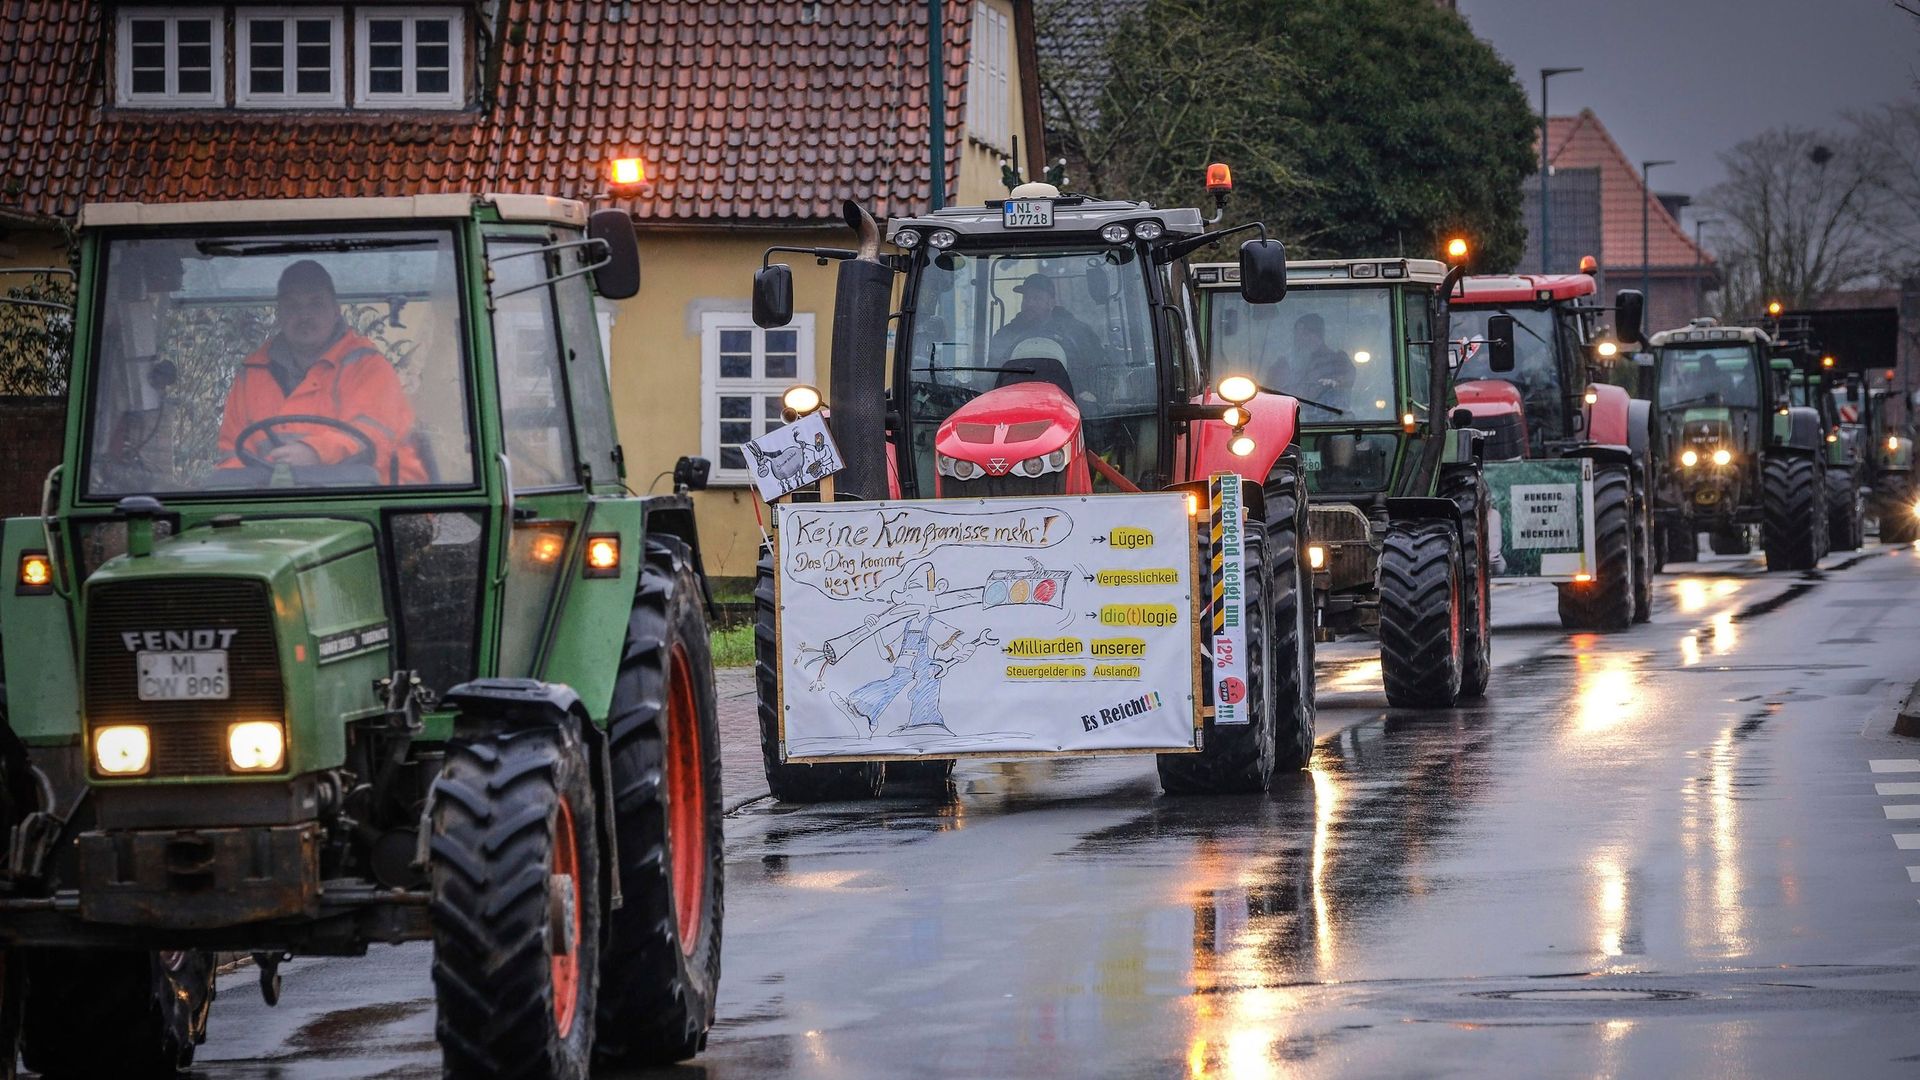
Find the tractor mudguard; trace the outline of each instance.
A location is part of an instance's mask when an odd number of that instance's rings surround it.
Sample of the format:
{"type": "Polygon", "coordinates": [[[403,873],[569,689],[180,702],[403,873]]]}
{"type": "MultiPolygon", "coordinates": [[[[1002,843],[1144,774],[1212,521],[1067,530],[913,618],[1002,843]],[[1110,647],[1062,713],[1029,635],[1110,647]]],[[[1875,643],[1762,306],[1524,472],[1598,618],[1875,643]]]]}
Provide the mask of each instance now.
{"type": "Polygon", "coordinates": [[[690,549],[693,566],[701,585],[709,617],[717,619],[718,615],[712,595],[708,577],[704,569],[693,501],[690,494],[675,493],[671,494],[642,497],[640,501],[644,509],[645,533],[665,533],[678,537],[690,549]]]}
{"type": "Polygon", "coordinates": [[[1575,458],[1583,457],[1592,459],[1597,463],[1612,463],[1632,465],[1636,458],[1636,454],[1628,445],[1590,443],[1570,448],[1564,452],[1564,457],[1575,458]]]}
{"type": "Polygon", "coordinates": [[[1822,424],[1817,410],[1802,405],[1789,408],[1785,417],[1775,415],[1775,432],[1778,446],[1811,453],[1821,451],[1824,446],[1822,424]]]}
{"type": "Polygon", "coordinates": [[[1455,522],[1459,514],[1459,507],[1449,498],[1437,497],[1390,497],[1385,500],[1389,521],[1418,521],[1423,520],[1455,522]]]}
{"type": "MultiPolygon", "coordinates": [[[[22,589],[10,581],[0,588],[0,636],[4,636],[4,647],[0,647],[0,686],[6,686],[10,701],[9,726],[23,741],[33,745],[78,744],[80,737],[80,691],[70,607],[64,598],[53,592],[35,594],[22,589]]],[[[45,528],[39,518],[12,518],[0,525],[0,564],[14,575],[24,552],[43,552],[47,549],[45,528]]]]}
{"type": "Polygon", "coordinates": [[[1587,420],[1586,436],[1590,442],[1606,445],[1629,446],[1631,441],[1629,416],[1631,397],[1625,389],[1611,384],[1592,384],[1587,390],[1595,399],[1593,404],[1586,406],[1587,420]]]}
{"type": "Polygon", "coordinates": [[[1631,399],[1628,403],[1628,411],[1627,442],[1630,449],[1636,456],[1647,457],[1651,451],[1652,413],[1652,402],[1642,399],[1631,399]]]}
{"type": "Polygon", "coordinates": [[[1451,429],[1446,435],[1442,459],[1442,465],[1458,465],[1477,464],[1484,461],[1486,432],[1476,427],[1465,427],[1451,429]]]}
{"type": "MultiPolygon", "coordinates": [[[[1294,444],[1297,428],[1298,402],[1291,397],[1262,392],[1245,406],[1250,416],[1245,432],[1255,440],[1255,452],[1245,457],[1234,456],[1229,449],[1233,431],[1225,423],[1212,420],[1196,421],[1190,429],[1194,447],[1194,478],[1203,478],[1217,472],[1234,472],[1258,485],[1268,477],[1282,454],[1294,444]]],[[[1218,407],[1227,403],[1210,393],[1194,403],[1218,407]]]]}

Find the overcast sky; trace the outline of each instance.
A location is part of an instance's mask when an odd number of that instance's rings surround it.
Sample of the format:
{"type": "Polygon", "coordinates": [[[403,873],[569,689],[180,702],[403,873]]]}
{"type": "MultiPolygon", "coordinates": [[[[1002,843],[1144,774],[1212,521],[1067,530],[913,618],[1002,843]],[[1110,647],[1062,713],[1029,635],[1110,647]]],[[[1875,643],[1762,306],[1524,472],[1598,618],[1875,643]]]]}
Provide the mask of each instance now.
{"type": "Polygon", "coordinates": [[[1837,125],[1843,112],[1920,93],[1920,21],[1896,9],[1890,0],[1533,0],[1457,0],[1477,36],[1489,41],[1513,67],[1537,113],[1540,67],[1582,66],[1587,70],[1554,77],[1548,101],[1555,116],[1592,108],[1631,160],[1672,159],[1677,163],[1653,171],[1654,189],[1698,195],[1723,176],[1717,154],[1767,127],[1785,124],[1817,128],[1837,125]]]}

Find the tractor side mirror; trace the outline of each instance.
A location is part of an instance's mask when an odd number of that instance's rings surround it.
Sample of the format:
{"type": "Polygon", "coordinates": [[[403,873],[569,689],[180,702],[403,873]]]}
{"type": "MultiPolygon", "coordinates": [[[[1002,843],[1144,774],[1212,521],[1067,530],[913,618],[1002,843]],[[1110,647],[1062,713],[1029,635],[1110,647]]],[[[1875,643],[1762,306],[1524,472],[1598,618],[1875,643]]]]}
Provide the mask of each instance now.
{"type": "Polygon", "coordinates": [[[639,293],[641,280],[641,266],[634,224],[626,211],[612,208],[594,212],[589,218],[587,231],[590,239],[601,242],[605,247],[607,261],[592,272],[595,292],[606,299],[619,300],[631,298],[639,293]]]}
{"type": "Polygon", "coordinates": [[[705,490],[708,486],[712,462],[708,458],[693,456],[682,456],[678,460],[673,471],[673,478],[676,489],[694,491],[705,490]]]}
{"type": "Polygon", "coordinates": [[[1240,248],[1241,294],[1246,301],[1253,304],[1271,304],[1280,302],[1285,296],[1287,288],[1286,250],[1280,241],[1268,238],[1259,238],[1245,241],[1240,248]]]}
{"type": "Polygon", "coordinates": [[[1488,317],[1486,341],[1490,371],[1497,373],[1511,372],[1515,367],[1514,327],[1516,322],[1511,315],[1495,314],[1488,317]]]}
{"type": "Polygon", "coordinates": [[[1616,293],[1615,334],[1619,341],[1639,343],[1644,341],[1644,295],[1637,290],[1623,289],[1616,293]]]}
{"type": "Polygon", "coordinates": [[[761,328],[768,329],[786,326],[792,319],[793,310],[792,273],[788,264],[765,265],[755,273],[753,288],[753,321],[761,328]]]}
{"type": "Polygon", "coordinates": [[[1112,297],[1111,286],[1106,266],[1102,263],[1095,262],[1086,268],[1084,283],[1089,299],[1095,304],[1104,307],[1112,297]]]}

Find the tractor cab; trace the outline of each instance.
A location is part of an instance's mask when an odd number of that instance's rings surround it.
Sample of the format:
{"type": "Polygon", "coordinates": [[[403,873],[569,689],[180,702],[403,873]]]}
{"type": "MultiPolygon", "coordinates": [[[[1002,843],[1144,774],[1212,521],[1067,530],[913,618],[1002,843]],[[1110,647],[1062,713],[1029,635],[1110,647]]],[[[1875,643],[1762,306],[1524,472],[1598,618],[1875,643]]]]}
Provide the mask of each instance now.
{"type": "MultiPolygon", "coordinates": [[[[1196,422],[1213,417],[1196,409],[1211,392],[1197,345],[1195,302],[1185,255],[1215,240],[1199,210],[1059,195],[953,208],[889,222],[885,237],[901,251],[894,264],[905,273],[891,383],[905,389],[893,435],[900,490],[904,496],[1019,495],[1053,492],[1157,490],[1197,477],[1195,459],[1207,445],[1245,436],[1244,456],[1274,458],[1286,447],[1279,407],[1245,402],[1258,422],[1237,432],[1196,422]]],[[[1278,243],[1254,242],[1277,259],[1260,265],[1256,289],[1283,290],[1286,271],[1278,243]]]]}
{"type": "Polygon", "coordinates": [[[1762,329],[1716,326],[1703,318],[1687,328],[1656,334],[1652,343],[1657,356],[1654,403],[1659,422],[1662,445],[1682,468],[1739,468],[1754,464],[1777,393],[1769,360],[1771,340],[1762,329]]]}

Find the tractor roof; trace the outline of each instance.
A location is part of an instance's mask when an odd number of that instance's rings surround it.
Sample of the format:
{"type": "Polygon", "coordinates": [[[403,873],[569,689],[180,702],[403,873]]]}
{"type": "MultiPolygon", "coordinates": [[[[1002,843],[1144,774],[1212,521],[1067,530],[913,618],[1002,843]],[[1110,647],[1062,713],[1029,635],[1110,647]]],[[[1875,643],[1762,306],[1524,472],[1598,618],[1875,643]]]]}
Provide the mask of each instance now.
{"type": "MultiPolygon", "coordinates": [[[[1362,283],[1370,285],[1408,281],[1432,285],[1444,283],[1446,266],[1437,260],[1392,258],[1345,260],[1289,260],[1287,266],[1289,287],[1335,286],[1362,283]]],[[[1207,263],[1194,266],[1194,281],[1200,287],[1238,287],[1240,270],[1238,263],[1207,263]]]]}
{"type": "Polygon", "coordinates": [[[1099,228],[1112,222],[1160,221],[1169,237],[1199,235],[1206,227],[1198,208],[1155,208],[1148,203],[1097,199],[1069,195],[1052,199],[1054,224],[1049,228],[1006,228],[1001,200],[978,205],[948,207],[924,216],[891,219],[886,226],[886,238],[892,243],[901,231],[910,228],[924,233],[943,229],[969,237],[991,236],[1027,239],[1042,243],[1063,236],[1105,244],[1098,237],[1099,228]]]}
{"type": "Polygon", "coordinates": [[[1462,292],[1455,294],[1452,307],[1470,307],[1478,305],[1502,305],[1527,304],[1576,299],[1596,293],[1596,280],[1589,274],[1561,274],[1557,275],[1484,275],[1468,276],[1462,279],[1462,292]]]}
{"type": "Polygon", "coordinates": [[[1738,341],[1768,345],[1772,340],[1766,332],[1758,328],[1691,325],[1687,327],[1668,330],[1653,334],[1648,341],[1649,345],[1655,348],[1670,345],[1695,345],[1738,341]]]}
{"type": "Polygon", "coordinates": [[[471,217],[477,205],[491,206],[506,221],[585,226],[587,209],[580,201],[528,194],[434,194],[409,196],[318,199],[284,199],[162,203],[94,203],[81,208],[80,228],[199,224],[282,223],[384,219],[442,219],[471,217]]]}

